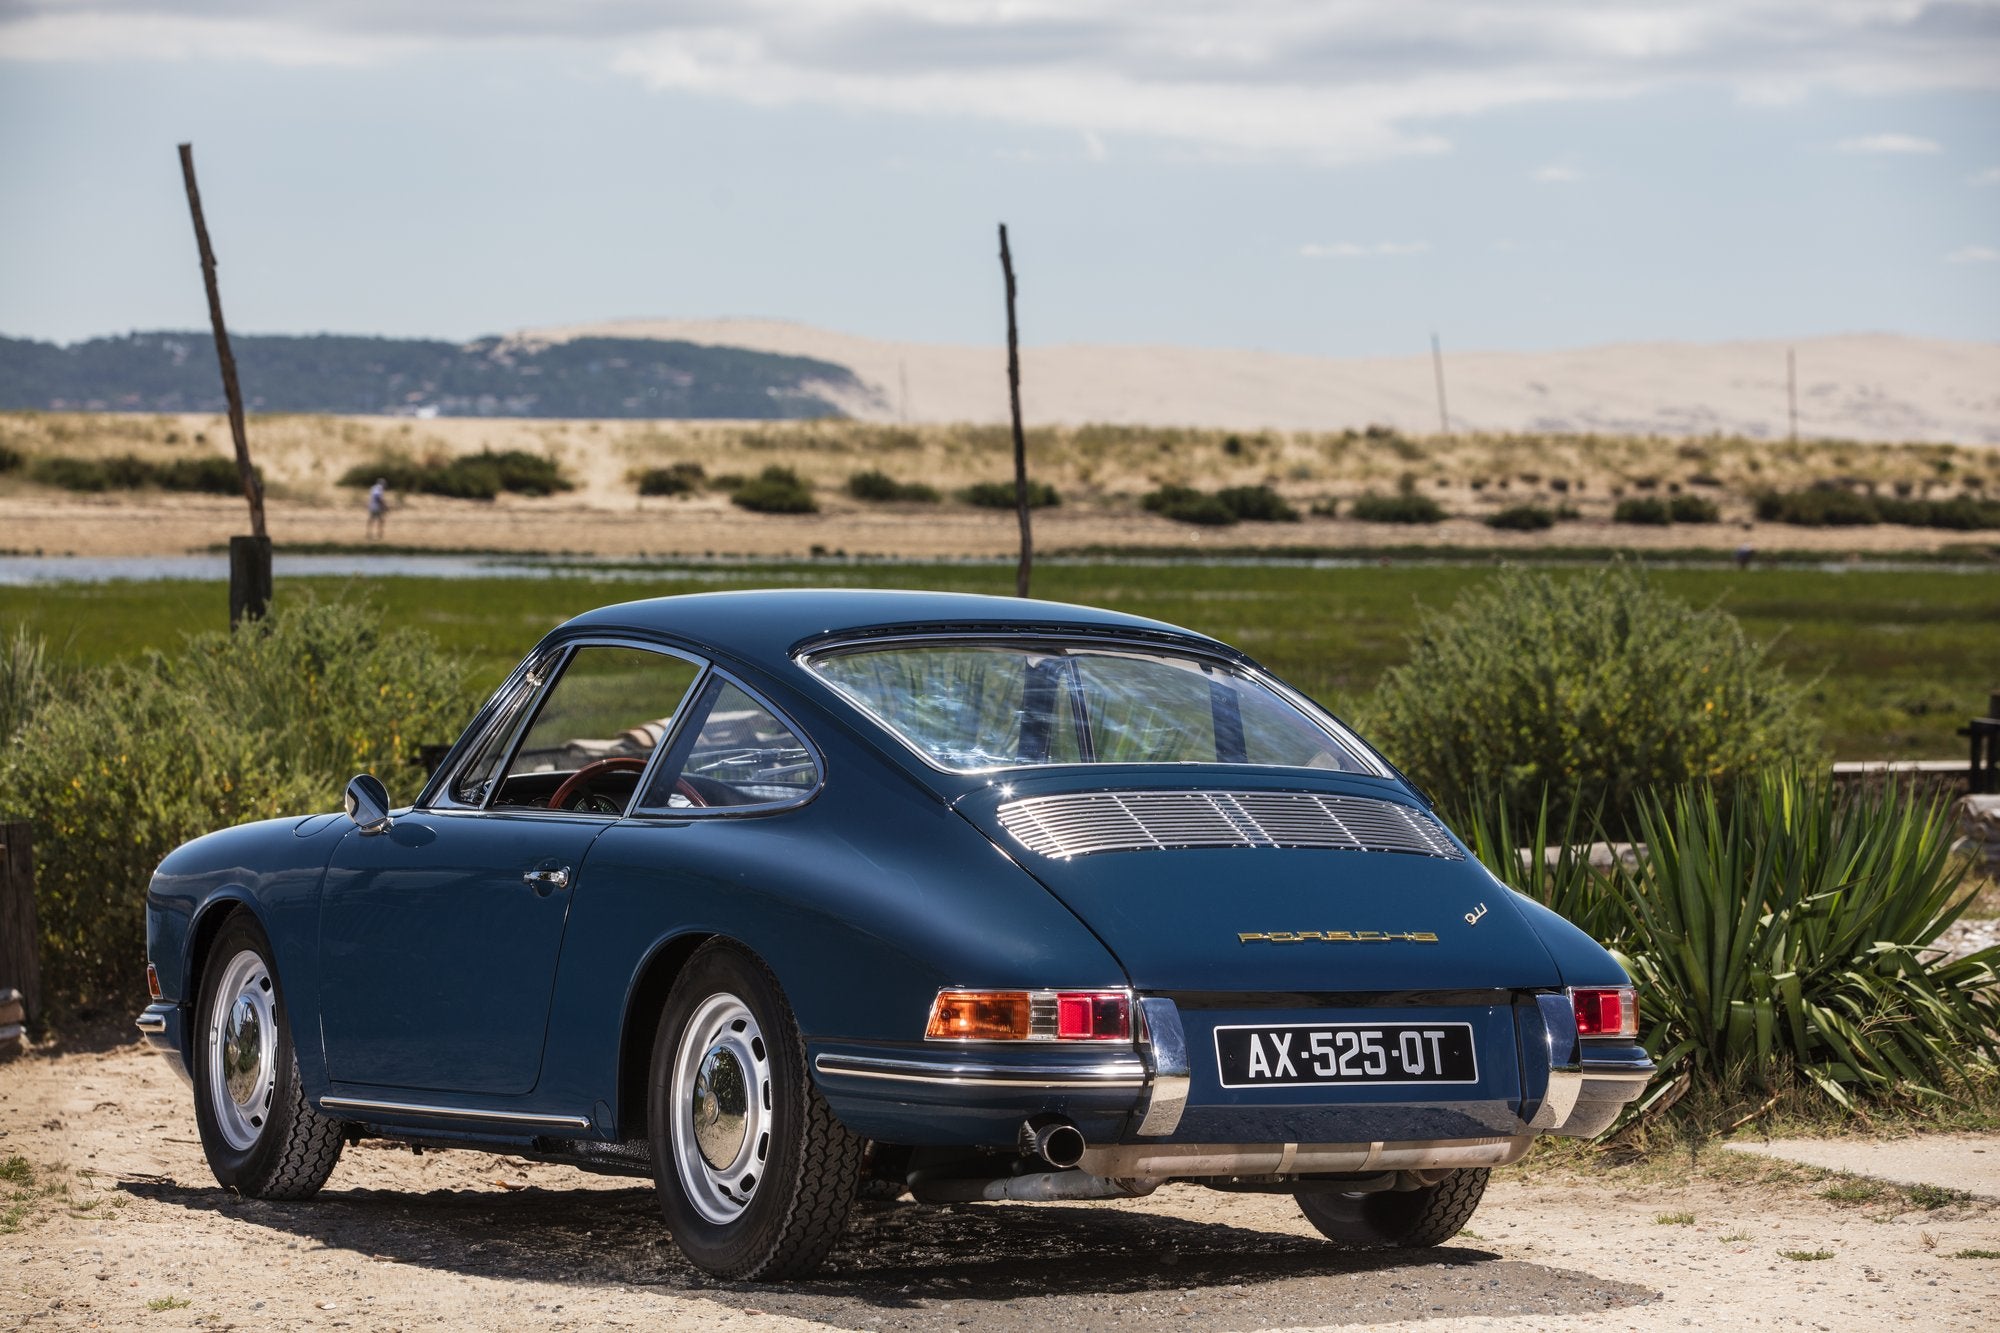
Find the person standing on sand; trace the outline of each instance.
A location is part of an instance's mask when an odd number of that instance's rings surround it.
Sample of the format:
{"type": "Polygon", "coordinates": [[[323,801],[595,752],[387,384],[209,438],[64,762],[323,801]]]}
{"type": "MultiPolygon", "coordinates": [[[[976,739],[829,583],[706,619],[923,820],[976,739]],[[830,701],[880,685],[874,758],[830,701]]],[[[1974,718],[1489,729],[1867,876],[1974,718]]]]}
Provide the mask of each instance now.
{"type": "Polygon", "coordinates": [[[386,529],[386,478],[378,477],[368,492],[366,536],[371,540],[384,538],[386,529]]]}

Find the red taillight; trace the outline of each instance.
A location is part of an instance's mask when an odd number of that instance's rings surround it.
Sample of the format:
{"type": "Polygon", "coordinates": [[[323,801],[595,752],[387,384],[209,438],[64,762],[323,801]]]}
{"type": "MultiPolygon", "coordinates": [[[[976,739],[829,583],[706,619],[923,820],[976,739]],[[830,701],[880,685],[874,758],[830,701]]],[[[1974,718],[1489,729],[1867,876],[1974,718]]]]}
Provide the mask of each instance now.
{"type": "Polygon", "coordinates": [[[994,991],[946,990],[937,995],[926,1023],[925,1038],[932,1040],[986,1041],[1088,1041],[1131,1040],[1132,1028],[1130,995],[1123,991],[994,991]]]}
{"type": "Polygon", "coordinates": [[[1579,1036],[1599,1036],[1636,1038],[1638,1027],[1636,993],[1633,987],[1610,988],[1570,988],[1579,1036]]]}
{"type": "Polygon", "coordinates": [[[146,968],[146,978],[150,997],[155,1000],[159,1000],[163,996],[156,968],[153,964],[149,963],[146,968]]]}
{"type": "Polygon", "coordinates": [[[1129,997],[1123,992],[1070,992],[1057,994],[1056,1038],[1060,1040],[1125,1040],[1130,1038],[1130,1014],[1129,997]]]}

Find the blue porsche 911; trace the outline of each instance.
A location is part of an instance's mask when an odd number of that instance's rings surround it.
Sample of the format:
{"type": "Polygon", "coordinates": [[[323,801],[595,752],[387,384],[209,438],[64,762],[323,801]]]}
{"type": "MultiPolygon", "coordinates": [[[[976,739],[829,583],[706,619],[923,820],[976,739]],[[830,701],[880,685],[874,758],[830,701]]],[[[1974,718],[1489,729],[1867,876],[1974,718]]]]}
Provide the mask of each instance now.
{"type": "Polygon", "coordinates": [[[1519,1159],[1537,1134],[1594,1135],[1609,1125],[1650,1076],[1629,978],[1604,948],[1486,872],[1391,765],[1326,712],[1230,647],[1166,623],[1060,604],[931,593],[783,591],[666,597],[590,611],[551,632],[493,695],[414,801],[399,805],[367,774],[349,784],[345,812],[253,823],[191,841],[161,863],[147,896],[150,1004],[138,1024],[191,1078],[200,1139],[218,1181],[253,1197],[296,1200],[321,1188],[345,1144],[366,1137],[492,1150],[653,1177],[672,1237],[693,1264],[722,1277],[773,1280],[810,1272],[838,1241],[858,1193],[907,1190],[919,1202],[1122,1199],[1174,1184],[1291,1194],[1317,1230],[1345,1246],[1434,1246],[1466,1224],[1493,1168],[1519,1159]]]}

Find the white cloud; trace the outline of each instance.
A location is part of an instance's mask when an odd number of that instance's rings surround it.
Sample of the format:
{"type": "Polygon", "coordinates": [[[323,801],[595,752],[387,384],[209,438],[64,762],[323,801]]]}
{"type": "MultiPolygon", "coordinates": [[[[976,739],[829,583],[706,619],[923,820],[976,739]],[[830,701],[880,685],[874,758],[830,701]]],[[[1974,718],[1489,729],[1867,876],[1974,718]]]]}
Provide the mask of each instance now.
{"type": "Polygon", "coordinates": [[[1967,183],[1976,186],[1987,186],[2000,185],[2000,165],[1995,165],[1974,173],[1967,177],[1967,183]]]}
{"type": "Polygon", "coordinates": [[[1582,172],[1574,167],[1558,164],[1550,164],[1542,167],[1531,173],[1531,179],[1539,183],[1552,184],[1572,183],[1582,179],[1582,172]]]}
{"type": "Polygon", "coordinates": [[[2000,251],[1992,247],[1980,245],[1967,245],[1951,252],[1945,256],[1945,261],[1951,263],[1988,263],[2000,261],[2000,251]]]}
{"type": "Polygon", "coordinates": [[[1555,102],[1620,98],[1689,85],[1719,87],[1752,104],[1795,101],[1818,92],[1879,93],[1990,87],[2000,53],[1991,0],[1656,0],[1612,7],[1595,0],[1441,0],[1421,6],[1390,0],[914,0],[522,0],[0,0],[0,60],[219,60],[271,63],[368,63],[503,44],[582,55],[655,87],[763,106],[798,105],[962,118],[1099,136],[1145,138],[1198,154],[1279,155],[1337,163],[1449,149],[1440,124],[1492,111],[1555,102]]]}
{"type": "Polygon", "coordinates": [[[1370,243],[1342,242],[1303,244],[1299,250],[1301,256],[1311,259],[1337,258],[1341,259],[1383,257],[1401,257],[1422,254],[1430,251],[1429,241],[1379,241],[1370,243]]]}
{"type": "Polygon", "coordinates": [[[1943,152],[1941,144],[1928,138],[1898,133],[1881,133],[1841,140],[1836,146],[1839,152],[1868,155],[1933,155],[1943,152]]]}

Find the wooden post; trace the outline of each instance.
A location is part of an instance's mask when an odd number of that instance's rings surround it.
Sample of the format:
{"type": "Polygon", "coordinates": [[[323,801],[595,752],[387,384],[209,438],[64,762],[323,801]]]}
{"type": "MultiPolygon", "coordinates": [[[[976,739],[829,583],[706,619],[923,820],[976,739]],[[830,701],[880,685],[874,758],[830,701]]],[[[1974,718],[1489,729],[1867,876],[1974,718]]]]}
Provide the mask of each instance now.
{"type": "Polygon", "coordinates": [[[182,143],[178,149],[202,270],[227,406],[231,434],[241,482],[250,513],[251,538],[231,538],[231,627],[245,618],[262,618],[271,598],[271,547],[266,526],[261,481],[252,463],[247,443],[242,395],[222,309],[214,257],[197,186],[191,144],[182,143]],[[238,541],[246,542],[239,555],[238,541]]]}
{"type": "Polygon", "coordinates": [[[1798,440],[1797,409],[1796,402],[1796,380],[1795,349],[1787,347],[1787,377],[1788,399],[1789,437],[1791,443],[1796,444],[1798,440]]]}
{"type": "Polygon", "coordinates": [[[0,991],[15,989],[22,993],[26,1022],[32,1026],[41,1016],[41,985],[33,861],[32,825],[26,821],[0,821],[0,991]]]}
{"type": "Polygon", "coordinates": [[[1029,597],[1032,556],[1032,541],[1028,483],[1025,458],[1025,446],[1020,399],[1020,374],[1015,306],[1017,290],[1010,252],[1006,225],[1002,222],[999,226],[1000,257],[1004,273],[1007,317],[1008,368],[1017,505],[1020,536],[1020,552],[1017,570],[1017,597],[1029,597]]]}
{"type": "Polygon", "coordinates": [[[1445,436],[1449,436],[1451,432],[1446,404],[1445,383],[1440,341],[1437,334],[1433,332],[1431,336],[1436,392],[1440,422],[1440,433],[1445,436]]]}

